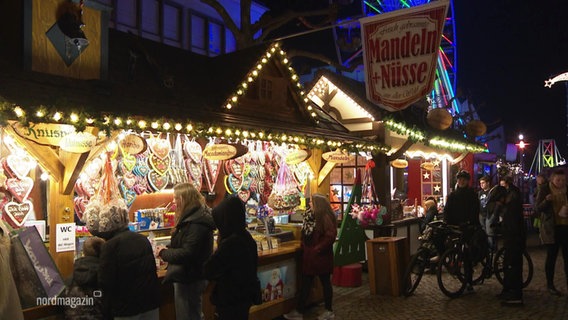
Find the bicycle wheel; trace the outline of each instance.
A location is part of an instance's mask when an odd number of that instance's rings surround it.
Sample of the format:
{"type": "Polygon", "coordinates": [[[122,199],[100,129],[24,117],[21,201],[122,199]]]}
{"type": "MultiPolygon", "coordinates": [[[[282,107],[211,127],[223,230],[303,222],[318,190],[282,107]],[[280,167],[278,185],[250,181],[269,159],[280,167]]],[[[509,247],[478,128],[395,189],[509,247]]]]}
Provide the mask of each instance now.
{"type": "MultiPolygon", "coordinates": [[[[523,288],[528,286],[532,280],[534,271],[534,266],[531,258],[526,249],[523,253],[523,269],[522,273],[523,277],[523,288]]],[[[504,258],[505,248],[503,247],[498,250],[495,256],[494,264],[493,268],[494,268],[495,275],[500,284],[503,284],[504,274],[504,258]]]]}
{"type": "Polygon", "coordinates": [[[457,248],[451,248],[443,253],[438,264],[437,275],[437,279],[440,290],[448,297],[453,298],[460,296],[466,288],[465,271],[465,266],[463,253],[457,248]]]}
{"type": "Polygon", "coordinates": [[[489,277],[490,276],[489,272],[490,272],[489,266],[490,268],[490,263],[489,252],[486,252],[488,253],[479,260],[472,264],[472,280],[473,284],[479,284],[483,283],[484,279],[489,277]]]}
{"type": "Polygon", "coordinates": [[[534,267],[532,259],[526,249],[523,253],[524,260],[523,263],[523,288],[527,287],[530,283],[531,282],[533,277],[534,267]]]}
{"type": "Polygon", "coordinates": [[[410,262],[407,267],[404,274],[403,278],[402,292],[404,296],[410,296],[416,289],[419,284],[424,273],[426,267],[429,262],[430,253],[428,249],[422,248],[410,258],[410,262]]]}

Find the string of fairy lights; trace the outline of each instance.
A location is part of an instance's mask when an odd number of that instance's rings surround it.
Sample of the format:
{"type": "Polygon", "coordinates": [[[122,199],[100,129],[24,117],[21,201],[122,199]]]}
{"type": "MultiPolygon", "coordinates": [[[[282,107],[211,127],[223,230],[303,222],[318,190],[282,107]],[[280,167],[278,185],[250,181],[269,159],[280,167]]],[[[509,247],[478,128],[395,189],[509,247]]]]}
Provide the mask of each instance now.
{"type": "Polygon", "coordinates": [[[385,127],[390,130],[399,134],[407,136],[410,141],[418,142],[438,148],[451,151],[476,153],[487,152],[487,148],[477,144],[448,139],[437,136],[428,136],[428,134],[419,129],[414,126],[410,127],[402,123],[394,121],[395,120],[389,118],[384,120],[385,127]]]}
{"type": "MultiPolygon", "coordinates": [[[[292,143],[327,150],[341,149],[352,153],[385,153],[392,151],[390,147],[376,141],[349,141],[329,138],[324,136],[291,134],[265,129],[249,129],[202,123],[186,120],[182,121],[163,118],[151,118],[128,115],[107,114],[96,116],[91,115],[85,112],[56,110],[57,108],[40,105],[36,107],[22,106],[7,102],[0,102],[0,125],[6,125],[10,120],[17,121],[24,127],[32,123],[53,123],[74,125],[77,132],[83,132],[87,126],[95,127],[109,135],[116,130],[121,130],[171,132],[184,133],[196,138],[220,138],[228,141],[251,140],[267,141],[277,143],[292,143]]],[[[245,94],[250,84],[258,78],[264,65],[272,59],[279,58],[281,62],[287,69],[294,88],[305,103],[305,108],[315,122],[319,122],[317,115],[300,82],[300,78],[290,64],[285,51],[281,49],[279,43],[274,43],[257,62],[254,68],[248,72],[245,80],[237,88],[223,106],[227,110],[237,107],[240,100],[245,94]]],[[[429,143],[440,148],[458,151],[483,152],[484,148],[477,145],[465,144],[461,142],[446,140],[438,137],[426,141],[426,134],[414,127],[410,128],[391,119],[385,119],[385,125],[389,130],[406,135],[414,142],[429,143]]]]}
{"type": "Polygon", "coordinates": [[[258,140],[279,143],[292,143],[327,150],[340,149],[355,153],[361,152],[380,153],[387,153],[391,147],[372,141],[347,141],[321,136],[292,134],[263,129],[249,129],[207,124],[189,121],[178,121],[162,118],[146,118],[142,119],[132,116],[102,115],[98,117],[91,116],[85,113],[57,111],[43,106],[32,108],[5,103],[0,103],[0,126],[5,126],[10,121],[16,121],[25,127],[33,123],[49,123],[73,125],[79,133],[84,131],[87,126],[97,128],[108,135],[115,130],[148,131],[184,133],[196,138],[217,138],[228,141],[258,140]]]}

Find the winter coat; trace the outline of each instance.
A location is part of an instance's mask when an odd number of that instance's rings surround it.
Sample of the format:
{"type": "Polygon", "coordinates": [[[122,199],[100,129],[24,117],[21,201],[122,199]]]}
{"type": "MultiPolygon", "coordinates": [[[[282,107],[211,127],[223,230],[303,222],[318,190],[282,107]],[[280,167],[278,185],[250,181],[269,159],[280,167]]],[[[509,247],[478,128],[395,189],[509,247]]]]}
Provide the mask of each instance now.
{"type": "Polygon", "coordinates": [[[447,224],[459,226],[462,225],[478,225],[480,224],[479,220],[480,204],[477,193],[471,187],[467,187],[463,188],[457,188],[449,194],[443,212],[444,220],[447,224]]]}
{"type": "MultiPolygon", "coordinates": [[[[8,230],[4,225],[4,224],[0,219],[0,319],[20,320],[24,319],[18,291],[16,287],[10,262],[10,239],[8,234],[8,230]]],[[[14,272],[18,272],[15,269],[14,272]]]]}
{"type": "Polygon", "coordinates": [[[222,202],[213,209],[213,218],[219,231],[218,248],[205,264],[205,277],[215,283],[211,298],[211,302],[218,307],[223,307],[239,305],[249,306],[253,304],[253,297],[260,289],[257,281],[257,272],[258,256],[256,243],[246,228],[244,204],[237,197],[230,197],[222,202]]]}
{"type": "MultiPolygon", "coordinates": [[[[540,237],[543,244],[551,244],[555,243],[554,235],[555,223],[555,214],[553,206],[552,201],[546,200],[547,195],[551,194],[551,190],[549,184],[547,183],[540,186],[535,205],[537,213],[540,215],[541,225],[539,229],[540,237]]],[[[568,191],[567,194],[568,197],[568,191]]]]}
{"type": "MultiPolygon", "coordinates": [[[[334,227],[323,230],[317,226],[309,237],[302,235],[302,241],[301,246],[303,251],[302,256],[302,273],[305,275],[309,275],[332,274],[334,265],[333,262],[333,247],[337,234],[337,229],[334,227]]],[[[335,221],[330,225],[336,225],[335,221]]]]}
{"type": "Polygon", "coordinates": [[[99,290],[98,283],[99,257],[87,256],[75,260],[73,275],[70,285],[66,289],[64,295],[71,298],[77,298],[92,297],[94,303],[93,305],[83,304],[75,306],[65,306],[65,318],[71,320],[90,320],[103,319],[103,303],[101,297],[94,294],[94,291],[99,290]]]}
{"type": "Polygon", "coordinates": [[[213,233],[215,226],[209,207],[194,207],[183,213],[172,235],[169,248],[161,251],[160,256],[164,261],[168,262],[168,270],[163,282],[169,282],[188,283],[199,280],[205,279],[203,275],[203,265],[207,259],[211,256],[213,249],[213,233]]]}
{"type": "Polygon", "coordinates": [[[113,317],[124,316],[132,316],[158,308],[160,304],[160,284],[158,279],[155,259],[151,245],[147,237],[124,228],[113,233],[102,246],[100,257],[99,278],[99,284],[103,291],[105,306],[109,308],[113,317]]]}
{"type": "Polygon", "coordinates": [[[505,207],[502,213],[501,230],[503,241],[503,245],[505,248],[512,247],[519,247],[524,250],[526,239],[526,230],[523,213],[523,204],[521,192],[518,187],[512,185],[508,188],[505,200],[505,207]]]}

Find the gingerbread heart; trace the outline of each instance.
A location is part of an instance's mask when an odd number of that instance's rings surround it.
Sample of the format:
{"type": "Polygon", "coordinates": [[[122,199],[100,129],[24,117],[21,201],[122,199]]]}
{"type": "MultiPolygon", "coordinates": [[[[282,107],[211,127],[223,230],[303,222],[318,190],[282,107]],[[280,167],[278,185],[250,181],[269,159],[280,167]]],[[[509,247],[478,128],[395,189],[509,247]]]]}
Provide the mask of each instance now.
{"type": "Polygon", "coordinates": [[[24,177],[22,180],[14,178],[7,179],[6,183],[7,189],[14,198],[20,203],[26,200],[32,190],[34,183],[33,179],[29,177],[24,177]]]}
{"type": "Polygon", "coordinates": [[[202,154],[202,150],[203,152],[201,145],[195,141],[186,141],[184,144],[184,151],[187,156],[195,162],[199,163],[201,162],[202,154]]]}
{"type": "Polygon", "coordinates": [[[132,187],[136,184],[137,180],[135,175],[133,173],[129,172],[123,175],[122,180],[122,181],[127,189],[132,189],[132,187]]]}
{"type": "Polygon", "coordinates": [[[88,203],[88,199],[85,198],[81,196],[74,198],[74,205],[75,213],[79,220],[82,221],[83,219],[83,214],[85,211],[86,206],[88,203]]]}
{"type": "Polygon", "coordinates": [[[152,170],[150,170],[147,176],[148,181],[150,186],[155,190],[153,191],[159,191],[164,189],[168,184],[168,175],[161,175],[152,170]]]}
{"type": "Polygon", "coordinates": [[[164,139],[154,138],[149,141],[150,151],[151,149],[152,153],[161,159],[164,159],[169,156],[171,150],[171,146],[169,141],[164,139]]]}
{"type": "Polygon", "coordinates": [[[27,156],[23,156],[9,155],[6,160],[8,166],[15,175],[18,178],[22,179],[28,175],[31,169],[35,166],[35,162],[31,158],[27,156]]]}
{"type": "Polygon", "coordinates": [[[136,165],[136,161],[137,163],[136,157],[133,156],[129,154],[125,153],[122,159],[122,164],[126,171],[132,171],[136,165]]]}
{"type": "Polygon", "coordinates": [[[133,168],[133,173],[140,177],[145,177],[148,173],[150,168],[148,167],[147,162],[147,158],[142,156],[138,157],[137,155],[137,163],[134,169],[133,168]]]}
{"type": "Polygon", "coordinates": [[[170,168],[171,163],[171,159],[169,155],[164,158],[161,158],[156,155],[152,154],[148,157],[148,162],[150,166],[154,171],[160,175],[166,175],[170,168]]]}
{"type": "Polygon", "coordinates": [[[190,159],[186,159],[185,164],[190,177],[193,180],[201,180],[202,172],[202,168],[200,164],[195,162],[190,159]]]}
{"type": "Polygon", "coordinates": [[[251,195],[250,190],[239,190],[237,194],[237,195],[242,201],[246,203],[249,199],[251,195]]]}
{"type": "Polygon", "coordinates": [[[204,168],[202,169],[205,173],[205,179],[209,192],[213,192],[215,184],[217,181],[218,175],[221,170],[222,162],[223,161],[217,160],[210,160],[206,159],[203,163],[204,168]]]}
{"type": "Polygon", "coordinates": [[[133,190],[126,190],[123,195],[123,197],[128,207],[130,207],[134,201],[137,195],[137,193],[133,190]]]}
{"type": "Polygon", "coordinates": [[[3,210],[4,214],[3,215],[4,219],[11,225],[16,228],[20,228],[24,224],[33,208],[33,204],[28,200],[21,203],[18,203],[10,201],[4,205],[3,210]]]}

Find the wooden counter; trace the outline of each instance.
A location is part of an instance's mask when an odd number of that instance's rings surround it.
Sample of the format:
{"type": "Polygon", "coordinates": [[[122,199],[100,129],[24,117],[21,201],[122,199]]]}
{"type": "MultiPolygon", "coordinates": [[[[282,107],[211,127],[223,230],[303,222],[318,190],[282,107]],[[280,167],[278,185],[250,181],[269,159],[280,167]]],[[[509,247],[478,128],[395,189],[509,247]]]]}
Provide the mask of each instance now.
{"type": "MultiPolygon", "coordinates": [[[[300,241],[295,240],[281,243],[279,248],[259,252],[258,274],[265,291],[267,301],[260,305],[251,307],[249,320],[273,319],[292,310],[296,305],[296,295],[300,287],[301,262],[300,241]],[[280,276],[283,286],[276,294],[274,290],[268,290],[271,277],[276,274],[280,276]]],[[[173,284],[161,284],[161,292],[160,319],[175,320],[175,312],[173,284]]],[[[63,319],[62,308],[50,306],[42,306],[24,310],[25,319],[63,319]]],[[[213,285],[209,285],[203,297],[203,311],[206,320],[214,320],[214,308],[209,299],[213,285]]],[[[308,300],[314,302],[321,300],[321,285],[315,280],[315,290],[311,290],[313,294],[308,300]]],[[[166,270],[158,270],[158,278],[162,281],[165,275],[166,270]]]]}

